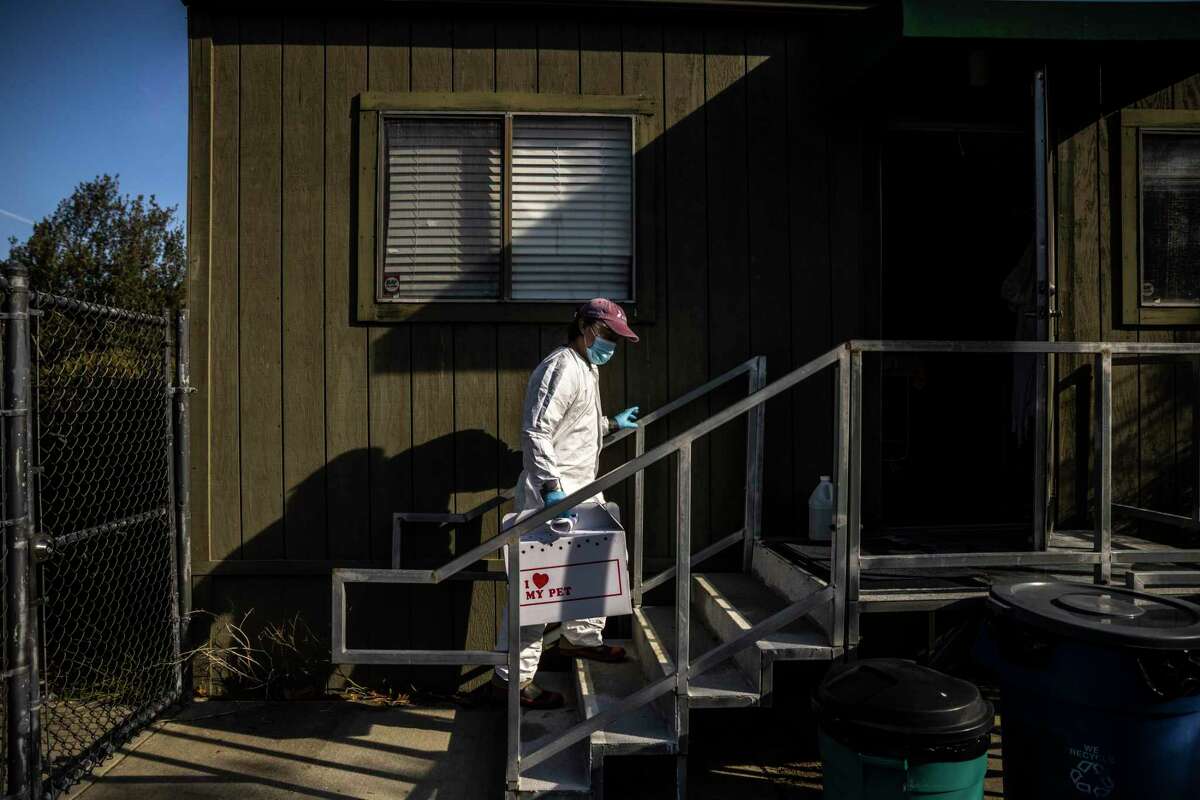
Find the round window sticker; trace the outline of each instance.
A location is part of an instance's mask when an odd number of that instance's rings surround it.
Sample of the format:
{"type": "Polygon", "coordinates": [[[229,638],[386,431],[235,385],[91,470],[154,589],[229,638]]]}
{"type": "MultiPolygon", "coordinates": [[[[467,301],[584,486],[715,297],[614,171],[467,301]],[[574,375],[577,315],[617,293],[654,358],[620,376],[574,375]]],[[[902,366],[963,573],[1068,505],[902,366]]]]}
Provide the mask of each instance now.
{"type": "Polygon", "coordinates": [[[385,278],[383,286],[386,293],[393,293],[393,294],[399,291],[400,285],[398,278],[394,276],[390,276],[385,278]]]}

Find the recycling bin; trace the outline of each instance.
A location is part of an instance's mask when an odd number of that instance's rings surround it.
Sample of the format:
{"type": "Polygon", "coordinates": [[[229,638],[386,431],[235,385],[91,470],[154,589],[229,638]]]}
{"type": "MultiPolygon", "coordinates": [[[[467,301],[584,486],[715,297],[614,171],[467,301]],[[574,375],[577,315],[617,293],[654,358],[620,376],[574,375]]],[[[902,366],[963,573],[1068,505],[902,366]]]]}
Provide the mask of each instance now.
{"type": "Polygon", "coordinates": [[[813,706],[819,721],[819,744],[823,763],[824,797],[828,800],[907,800],[914,797],[942,800],[977,800],[982,797],[987,769],[987,751],[995,712],[973,684],[903,659],[869,659],[833,667],[814,693],[813,706]]]}
{"type": "Polygon", "coordinates": [[[999,683],[1005,796],[1014,800],[1089,798],[1167,800],[1200,797],[1200,606],[1182,600],[1112,587],[1044,581],[995,586],[989,595],[987,617],[977,644],[977,656],[995,671],[999,683]]]}

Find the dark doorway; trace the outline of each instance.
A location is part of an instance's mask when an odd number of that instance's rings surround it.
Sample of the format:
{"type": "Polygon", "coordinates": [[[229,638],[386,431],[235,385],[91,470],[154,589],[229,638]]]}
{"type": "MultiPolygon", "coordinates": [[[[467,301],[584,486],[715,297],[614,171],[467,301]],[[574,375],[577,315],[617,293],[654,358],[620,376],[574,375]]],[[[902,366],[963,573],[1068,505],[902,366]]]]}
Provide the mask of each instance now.
{"type": "MultiPolygon", "coordinates": [[[[1006,340],[1034,338],[1036,266],[1033,251],[1033,138],[1025,128],[909,127],[885,130],[881,143],[881,201],[880,335],[889,340],[1006,340]]],[[[886,354],[866,368],[876,370],[879,392],[876,459],[877,479],[878,496],[866,506],[875,530],[914,527],[996,525],[1027,528],[1032,518],[1033,410],[1036,383],[1034,358],[998,355],[886,354]]]]}

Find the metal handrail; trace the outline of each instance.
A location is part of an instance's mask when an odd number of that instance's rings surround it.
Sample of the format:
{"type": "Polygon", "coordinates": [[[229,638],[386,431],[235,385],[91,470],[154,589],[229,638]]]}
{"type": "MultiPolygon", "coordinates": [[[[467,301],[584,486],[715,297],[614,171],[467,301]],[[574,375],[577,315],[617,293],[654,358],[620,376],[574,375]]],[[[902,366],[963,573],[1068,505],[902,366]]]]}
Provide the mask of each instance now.
{"type": "MultiPolygon", "coordinates": [[[[723,386],[738,377],[751,371],[759,361],[759,357],[753,357],[685,394],[638,418],[638,427],[644,429],[654,422],[723,386]]],[[[466,512],[455,513],[443,512],[394,512],[393,518],[406,522],[458,524],[465,524],[500,506],[505,502],[514,498],[514,489],[508,489],[466,512]]],[[[616,431],[603,438],[603,447],[609,447],[636,433],[636,428],[627,428],[616,431]]]]}
{"type": "Polygon", "coordinates": [[[1088,354],[1099,355],[1105,353],[1136,355],[1200,355],[1200,345],[1185,343],[1095,342],[973,341],[901,340],[862,340],[854,339],[845,344],[854,352],[920,353],[1069,354],[1088,354]]]}
{"type": "Polygon", "coordinates": [[[373,576],[378,582],[432,584],[439,583],[489,554],[518,540],[521,535],[531,532],[582,502],[666,458],[688,444],[792,387],[816,373],[838,362],[839,354],[849,346],[841,345],[789,373],[755,393],[737,402],[636,458],[614,469],[559,501],[532,514],[491,539],[478,545],[436,569],[409,569],[399,570],[377,569],[353,570],[356,574],[373,576]],[[390,574],[395,580],[386,580],[390,574]]]}
{"type": "MultiPolygon", "coordinates": [[[[713,543],[690,557],[689,562],[690,566],[695,566],[722,552],[740,541],[745,534],[744,528],[739,530],[713,543]]],[[[643,581],[641,588],[643,593],[651,590],[673,578],[677,572],[677,566],[672,565],[648,580],[643,581]]]]}
{"type": "MultiPolygon", "coordinates": [[[[1193,368],[1200,375],[1200,364],[1194,363],[1200,354],[1200,343],[1078,342],[1010,342],[850,341],[849,346],[856,379],[852,404],[855,420],[849,437],[854,449],[861,443],[861,365],[863,352],[912,353],[981,353],[1047,355],[1054,354],[1088,355],[1093,358],[1094,408],[1095,428],[1093,433],[1095,522],[1091,550],[1050,550],[1052,526],[1044,517],[1035,521],[1035,540],[1045,543],[1040,549],[1015,551],[914,553],[882,555],[863,555],[860,542],[861,501],[858,495],[858,478],[851,478],[850,532],[846,603],[849,609],[847,646],[853,646],[856,640],[860,572],[879,570],[933,569],[952,567],[1052,567],[1092,565],[1094,583],[1103,584],[1111,582],[1113,567],[1142,563],[1200,563],[1200,550],[1177,549],[1161,551],[1113,550],[1111,517],[1114,510],[1171,524],[1194,527],[1200,522],[1200,504],[1190,518],[1114,503],[1112,487],[1113,379],[1114,356],[1185,356],[1193,359],[1193,368]]],[[[1046,459],[1045,450],[1037,458],[1046,459]]]]}
{"type": "MultiPolygon", "coordinates": [[[[638,456],[643,455],[645,431],[649,425],[703,397],[743,375],[761,371],[764,359],[757,356],[747,360],[649,413],[639,417],[637,428],[620,429],[603,438],[603,447],[607,448],[632,435],[636,435],[638,456]]],[[[401,546],[399,522],[440,524],[442,529],[449,529],[472,522],[514,498],[515,490],[510,488],[466,512],[393,512],[392,569],[401,569],[401,546]]],[[[641,587],[642,543],[642,528],[643,518],[641,498],[644,487],[640,485],[640,473],[638,474],[639,485],[635,487],[634,532],[634,592],[638,600],[645,588],[641,587]]],[[[752,386],[752,390],[761,388],[761,382],[752,386]]]]}
{"type": "Polygon", "coordinates": [[[448,525],[456,525],[468,523],[482,516],[486,513],[500,506],[505,502],[514,498],[514,489],[508,489],[482,503],[469,511],[460,513],[440,512],[393,512],[393,519],[405,522],[430,523],[442,523],[448,525]]]}

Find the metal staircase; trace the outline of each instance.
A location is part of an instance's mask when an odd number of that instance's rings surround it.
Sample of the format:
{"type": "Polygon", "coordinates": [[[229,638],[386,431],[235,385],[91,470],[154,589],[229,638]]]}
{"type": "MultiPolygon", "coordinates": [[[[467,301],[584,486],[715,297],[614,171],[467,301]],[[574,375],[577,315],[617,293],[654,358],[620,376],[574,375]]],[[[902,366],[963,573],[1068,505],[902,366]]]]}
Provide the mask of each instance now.
{"type": "MultiPolygon", "coordinates": [[[[1135,556],[1113,551],[1111,523],[1112,355],[1200,356],[1200,345],[1119,343],[847,342],[766,385],[764,358],[754,358],[643,418],[638,430],[617,432],[606,444],[634,435],[635,457],[583,488],[436,569],[404,569],[400,562],[400,541],[406,522],[464,524],[505,502],[503,495],[466,514],[396,514],[392,569],[343,569],[333,571],[333,663],[507,665],[516,674],[518,652],[347,649],[345,585],[352,583],[434,584],[459,576],[480,577],[466,569],[583,500],[633,477],[630,567],[634,601],[632,640],[624,642],[631,660],[617,665],[578,660],[567,674],[540,673],[538,682],[563,692],[569,701],[563,710],[520,712],[516,681],[508,693],[506,797],[602,797],[603,762],[607,757],[670,754],[677,756],[677,797],[684,797],[690,709],[769,706],[774,692],[774,663],[781,661],[830,661],[852,651],[857,642],[859,614],[871,603],[860,591],[861,573],[874,569],[915,570],[953,566],[1031,564],[1041,567],[1092,565],[1097,583],[1111,580],[1113,564],[1140,563],[1135,556]],[[1088,354],[1095,356],[1096,412],[1096,525],[1091,552],[1054,548],[1046,521],[1044,496],[1036,488],[1035,551],[878,556],[863,554],[860,538],[860,466],[863,353],[884,351],[969,353],[1088,354]],[[761,541],[763,414],[767,400],[826,370],[835,371],[835,526],[823,560],[804,562],[789,559],[761,541]],[[744,527],[696,553],[691,553],[692,445],[696,440],[744,415],[748,422],[744,527]],[[643,577],[644,469],[670,457],[675,462],[675,564],[654,577],[643,577]],[[645,450],[646,426],[744,375],[748,380],[749,395],[650,451],[645,450]],[[692,572],[693,567],[736,545],[741,545],[742,569],[738,572],[692,572]],[[674,581],[672,605],[645,605],[646,592],[674,581]]],[[[510,631],[520,628],[518,581],[509,581],[508,616],[510,631]]],[[[1178,549],[1150,560],[1173,563],[1200,563],[1200,551],[1178,549]]],[[[508,569],[520,571],[519,548],[513,548],[508,569]]],[[[1040,464],[1035,484],[1044,483],[1045,464],[1040,464]]]]}

